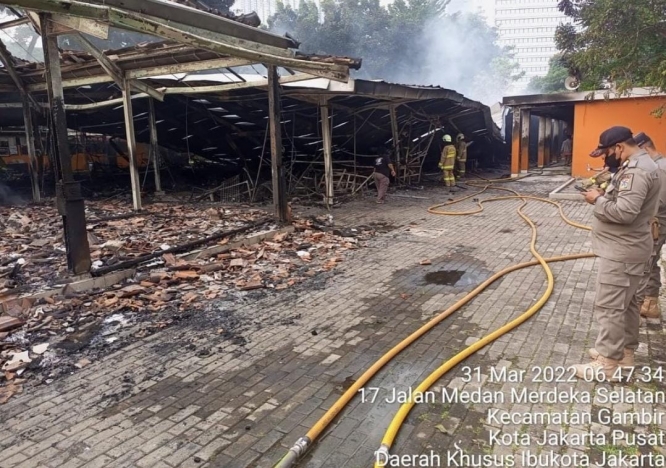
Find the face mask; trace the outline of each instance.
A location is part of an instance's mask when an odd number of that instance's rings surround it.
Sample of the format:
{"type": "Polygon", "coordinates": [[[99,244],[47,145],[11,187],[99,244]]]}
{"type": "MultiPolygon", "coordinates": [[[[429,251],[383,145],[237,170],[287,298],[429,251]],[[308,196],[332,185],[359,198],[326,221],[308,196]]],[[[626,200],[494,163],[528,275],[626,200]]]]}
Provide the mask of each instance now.
{"type": "Polygon", "coordinates": [[[615,152],[610,154],[605,157],[605,165],[612,171],[618,169],[621,165],[621,161],[617,156],[615,152]]]}

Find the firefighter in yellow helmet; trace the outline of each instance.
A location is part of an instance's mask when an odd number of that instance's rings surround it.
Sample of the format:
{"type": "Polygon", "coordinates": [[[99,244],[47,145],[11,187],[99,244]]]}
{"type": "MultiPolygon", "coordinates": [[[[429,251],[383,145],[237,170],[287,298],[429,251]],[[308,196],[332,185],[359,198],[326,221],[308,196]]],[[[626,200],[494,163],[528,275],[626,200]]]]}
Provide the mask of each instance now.
{"type": "Polygon", "coordinates": [[[467,150],[467,143],[464,134],[461,133],[456,136],[456,147],[457,157],[456,155],[457,163],[458,175],[459,179],[464,179],[466,174],[467,150]]]}
{"type": "Polygon", "coordinates": [[[456,149],[452,142],[451,136],[447,134],[443,135],[444,146],[441,155],[439,166],[443,173],[443,179],[446,187],[448,187],[450,191],[456,191],[455,186],[456,184],[454,172],[456,157],[456,149]]]}

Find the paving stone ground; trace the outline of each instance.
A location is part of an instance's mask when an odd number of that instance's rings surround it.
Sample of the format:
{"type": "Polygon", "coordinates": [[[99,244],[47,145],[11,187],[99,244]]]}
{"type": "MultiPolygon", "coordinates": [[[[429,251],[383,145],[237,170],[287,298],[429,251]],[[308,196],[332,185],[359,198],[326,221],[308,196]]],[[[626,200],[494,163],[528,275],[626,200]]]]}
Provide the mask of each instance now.
{"type": "MultiPolygon", "coordinates": [[[[400,193],[378,207],[370,197],[354,201],[332,211],[335,223],[350,226],[380,221],[390,229],[351,256],[333,275],[313,280],[307,289],[219,306],[219,314],[231,315],[244,324],[241,335],[230,341],[219,335],[213,321],[209,329],[177,326],[141,340],[53,384],[27,391],[0,408],[0,467],[271,467],[324,413],[344,391],[382,354],[495,272],[510,265],[531,260],[528,249],[530,230],[515,212],[520,202],[512,199],[487,204],[484,212],[473,216],[433,216],[425,208],[449,197],[440,189],[400,193]],[[206,357],[177,344],[194,340],[214,350],[206,357]],[[432,265],[419,265],[422,259],[429,259],[432,265]]],[[[412,388],[458,351],[521,314],[545,292],[545,273],[537,266],[504,277],[397,357],[372,380],[370,386],[381,389],[375,405],[355,397],[300,463],[300,467],[368,467],[399,404],[386,402],[389,391],[412,388]]],[[[564,366],[586,361],[586,348],[593,346],[597,328],[592,315],[596,261],[590,259],[551,264],[557,282],[552,297],[536,317],[494,342],[441,379],[435,386],[470,390],[479,387],[509,392],[511,387],[550,389],[555,383],[489,383],[490,368],[530,369],[534,366],[564,366]],[[479,367],[483,382],[464,383],[463,366],[479,367]]],[[[520,412],[576,410],[598,412],[601,405],[515,404],[508,403],[470,404],[417,404],[402,428],[391,453],[415,455],[455,450],[456,444],[472,455],[518,454],[528,448],[519,444],[489,445],[490,430],[538,434],[544,431],[611,431],[618,427],[587,426],[495,426],[487,420],[489,408],[520,412]]],[[[539,226],[538,249],[546,257],[590,251],[590,233],[563,224],[554,206],[530,201],[525,211],[539,226]]],[[[641,362],[660,365],[666,356],[661,326],[652,324],[642,332],[641,362]]],[[[521,192],[545,196],[562,181],[534,178],[507,185],[521,192]]],[[[588,453],[594,464],[617,447],[565,446],[552,447],[558,453],[588,453]]],[[[582,223],[591,223],[591,208],[583,203],[569,201],[561,202],[569,218],[582,223]]],[[[627,431],[666,430],[666,424],[649,427],[621,427],[627,431]]],[[[583,390],[593,390],[592,383],[560,383],[583,390]]],[[[658,382],[638,385],[657,391],[664,387],[658,382]]],[[[459,211],[476,205],[470,200],[456,206],[459,211]]],[[[615,410],[631,411],[632,405],[617,404],[615,410]]],[[[635,449],[644,452],[663,448],[646,446],[635,449]]],[[[443,459],[439,466],[455,466],[443,459]]],[[[479,198],[503,193],[491,191],[479,198]]]]}

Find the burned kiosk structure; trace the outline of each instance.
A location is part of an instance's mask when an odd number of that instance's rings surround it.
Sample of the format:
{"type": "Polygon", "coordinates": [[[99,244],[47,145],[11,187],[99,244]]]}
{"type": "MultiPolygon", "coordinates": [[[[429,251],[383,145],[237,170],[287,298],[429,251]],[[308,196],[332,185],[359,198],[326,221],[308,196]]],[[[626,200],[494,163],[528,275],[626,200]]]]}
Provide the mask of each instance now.
{"type": "Polygon", "coordinates": [[[84,204],[79,182],[74,176],[70,140],[71,132],[92,133],[108,138],[122,138],[126,143],[119,151],[127,162],[134,210],[143,208],[137,142],[147,143],[149,155],[144,166],[152,166],[155,191],[162,191],[161,175],[165,167],[160,148],[183,152],[225,167],[227,176],[236,176],[252,199],[271,194],[278,220],[287,220],[287,196],[321,194],[329,206],[337,195],[360,192],[369,186],[373,156],[383,147],[392,147],[398,167],[398,183],[410,184],[419,182],[428,168],[437,166],[442,132],[463,133],[475,144],[470,148],[470,158],[493,163],[502,140],[487,107],[448,89],[350,79],[350,70],[361,67],[360,59],[302,54],[295,51],[300,46],[293,38],[276,36],[220,14],[177,3],[154,0],[106,0],[103,4],[74,0],[6,0],[18,18],[0,25],[0,29],[28,23],[43,37],[44,63],[30,63],[14,59],[4,45],[0,45],[0,102],[2,127],[23,125],[34,201],[39,200],[45,153],[56,180],[56,196],[65,227],[69,269],[76,274],[90,271],[90,257],[85,232],[84,204]],[[118,50],[102,50],[89,37],[107,38],[116,28],[152,35],[156,40],[118,50]],[[57,39],[66,34],[82,50],[72,51],[59,50],[57,39]],[[41,128],[48,128],[48,138],[43,141],[41,128]]]}
{"type": "MultiPolygon", "coordinates": [[[[164,101],[167,90],[158,90],[141,79],[166,74],[190,72],[261,63],[267,66],[268,108],[275,213],[279,220],[287,220],[287,211],[280,126],[280,90],[278,66],[297,72],[343,81],[349,79],[349,66],[331,60],[319,61],[297,56],[298,44],[292,39],[274,35],[218,15],[179,4],[154,0],[108,0],[103,5],[82,1],[56,0],[13,0],[4,3],[15,10],[21,21],[29,21],[42,38],[44,54],[43,68],[32,77],[22,75],[4,44],[0,48],[0,60],[3,65],[0,88],[4,93],[4,107],[8,110],[19,100],[30,157],[33,199],[40,199],[36,141],[39,137],[35,124],[44,108],[48,117],[51,155],[57,188],[57,205],[63,221],[69,270],[75,274],[85,274],[91,270],[90,250],[86,234],[85,208],[80,186],[73,176],[68,135],[68,119],[64,89],[110,82],[120,92],[132,190],[133,208],[140,211],[142,205],[140,183],[135,154],[136,144],[133,102],[134,94],[145,94],[153,101],[164,101]],[[185,54],[182,61],[172,61],[173,49],[167,55],[168,66],[154,63],[155,57],[139,57],[125,68],[94,45],[82,32],[105,38],[112,27],[149,34],[174,43],[185,54]],[[63,70],[57,38],[62,34],[74,34],[96,61],[96,68],[91,69],[74,66],[72,70],[63,70]]],[[[155,115],[150,116],[153,153],[158,145],[155,115]]],[[[2,112],[7,117],[11,118],[11,112],[2,112]]]]}

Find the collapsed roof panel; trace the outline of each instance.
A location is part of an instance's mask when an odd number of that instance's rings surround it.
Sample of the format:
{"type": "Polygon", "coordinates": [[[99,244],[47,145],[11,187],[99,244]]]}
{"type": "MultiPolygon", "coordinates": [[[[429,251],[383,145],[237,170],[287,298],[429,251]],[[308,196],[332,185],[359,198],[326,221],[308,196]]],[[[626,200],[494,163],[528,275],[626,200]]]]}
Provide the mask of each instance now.
{"type": "MultiPolygon", "coordinates": [[[[482,140],[490,144],[500,143],[499,131],[490,118],[489,109],[452,91],[439,88],[425,88],[353,79],[344,92],[321,88],[321,80],[313,80],[313,87],[307,81],[290,84],[283,94],[282,111],[283,143],[287,153],[317,156],[322,146],[319,101],[324,98],[332,108],[333,147],[343,152],[352,152],[355,144],[359,153],[368,154],[390,143],[393,137],[389,107],[396,106],[398,127],[403,131],[409,130],[411,139],[428,132],[432,125],[471,135],[469,139],[482,140]]],[[[155,103],[160,144],[173,149],[199,155],[212,160],[258,159],[265,148],[268,122],[267,90],[263,87],[251,87],[218,93],[187,95],[167,95],[163,103],[155,103]]],[[[124,134],[122,106],[118,104],[87,110],[67,110],[70,127],[83,131],[106,134],[122,138],[124,134]]],[[[117,98],[121,92],[115,87],[102,84],[85,89],[66,90],[66,102],[74,105],[117,98]]],[[[133,103],[137,139],[148,143],[147,99],[135,99],[133,103]]],[[[161,79],[146,81],[154,87],[188,88],[182,81],[161,79]]],[[[219,81],[207,81],[205,75],[200,75],[192,86],[217,86],[219,81]]]]}

